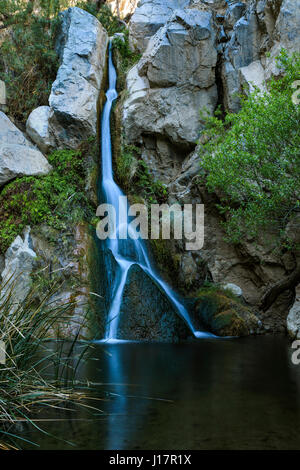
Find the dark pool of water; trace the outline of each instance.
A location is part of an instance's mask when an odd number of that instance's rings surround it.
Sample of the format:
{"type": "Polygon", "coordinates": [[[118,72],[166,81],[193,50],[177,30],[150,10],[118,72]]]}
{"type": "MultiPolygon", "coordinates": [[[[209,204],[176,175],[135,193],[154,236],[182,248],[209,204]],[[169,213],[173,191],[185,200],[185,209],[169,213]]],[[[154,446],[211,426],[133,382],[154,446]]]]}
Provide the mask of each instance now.
{"type": "Polygon", "coordinates": [[[163,344],[135,344],[95,345],[92,357],[81,371],[82,377],[104,385],[96,385],[100,400],[98,404],[104,414],[94,415],[82,410],[76,412],[54,411],[42,417],[55,421],[47,421],[40,424],[43,429],[58,438],[51,437],[26,426],[22,430],[22,436],[32,440],[43,449],[155,449],[300,449],[300,366],[293,366],[290,357],[293,351],[285,338],[259,337],[254,338],[219,340],[201,340],[197,342],[177,345],[163,344]]]}

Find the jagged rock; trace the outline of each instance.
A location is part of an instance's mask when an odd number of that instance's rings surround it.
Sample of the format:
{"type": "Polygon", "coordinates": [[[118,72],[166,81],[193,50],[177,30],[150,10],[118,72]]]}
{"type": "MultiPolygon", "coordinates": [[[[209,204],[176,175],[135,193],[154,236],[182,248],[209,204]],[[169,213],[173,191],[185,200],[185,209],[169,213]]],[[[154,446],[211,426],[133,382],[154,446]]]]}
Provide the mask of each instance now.
{"type": "Polygon", "coordinates": [[[48,106],[41,106],[32,111],[28,118],[26,125],[26,131],[30,138],[35,142],[42,152],[47,153],[55,148],[55,141],[49,130],[49,117],[52,109],[48,106]]]}
{"type": "Polygon", "coordinates": [[[118,337],[122,339],[137,340],[167,341],[174,342],[192,335],[185,323],[179,316],[165,295],[152,279],[137,265],[132,265],[129,271],[124,291],[120,314],[118,337]]]}
{"type": "Polygon", "coordinates": [[[282,71],[277,67],[275,58],[278,56],[282,48],[286,49],[288,53],[299,52],[300,48],[300,4],[298,0],[283,0],[279,10],[278,5],[277,7],[278,16],[276,20],[275,28],[273,36],[274,36],[274,44],[267,58],[265,67],[266,71],[266,79],[269,79],[272,75],[277,77],[282,71]]]}
{"type": "Polygon", "coordinates": [[[8,118],[3,112],[0,112],[0,187],[14,178],[26,175],[45,175],[51,170],[51,166],[41,152],[32,145],[23,134],[8,118]]]}
{"type": "Polygon", "coordinates": [[[77,148],[81,142],[91,136],[95,136],[97,132],[97,108],[106,60],[106,54],[108,39],[107,33],[98,20],[92,14],[75,7],[64,11],[60,15],[62,21],[56,47],[60,61],[60,65],[55,82],[53,83],[49,100],[50,110],[35,110],[28,124],[29,131],[32,138],[36,143],[44,148],[51,148],[54,144],[58,148],[77,148]],[[38,115],[42,119],[39,124],[34,117],[38,115]],[[42,143],[43,133],[46,140],[42,143]]]}
{"type": "Polygon", "coordinates": [[[294,338],[300,339],[300,289],[298,288],[296,292],[296,297],[293,305],[289,312],[287,319],[287,327],[288,333],[292,339],[296,339],[294,338]]]}
{"type": "Polygon", "coordinates": [[[176,9],[183,8],[189,4],[189,0],[141,0],[139,3],[130,21],[130,43],[132,47],[140,52],[144,52],[146,49],[150,38],[165,24],[176,9]]]}
{"type": "Polygon", "coordinates": [[[228,30],[233,29],[234,26],[240,18],[244,15],[246,8],[246,4],[241,2],[237,2],[237,3],[230,4],[227,9],[224,19],[224,28],[228,30]]]}
{"type": "Polygon", "coordinates": [[[215,84],[214,68],[217,61],[217,54],[215,46],[215,31],[212,25],[212,14],[195,10],[176,11],[168,23],[156,33],[149,43],[147,50],[140,61],[129,73],[127,79],[128,97],[124,105],[123,120],[127,139],[131,142],[138,142],[144,135],[166,136],[173,144],[189,147],[194,147],[201,127],[199,111],[205,109],[212,114],[217,101],[217,88],[215,84]]]}
{"type": "Polygon", "coordinates": [[[222,66],[222,77],[224,92],[224,102],[226,110],[232,112],[237,112],[240,107],[240,100],[238,95],[241,91],[241,83],[239,77],[239,69],[247,66],[253,62],[259,60],[260,56],[261,34],[255,10],[254,8],[250,8],[243,17],[240,18],[235,25],[232,36],[229,42],[226,46],[224,54],[224,60],[222,66]]]}
{"type": "Polygon", "coordinates": [[[31,247],[30,234],[30,227],[27,227],[24,233],[24,240],[18,235],[6,252],[5,257],[5,267],[2,273],[2,281],[3,279],[0,301],[0,306],[4,299],[6,299],[10,296],[12,297],[9,301],[12,311],[13,310],[24,301],[29,293],[32,283],[31,276],[36,260],[36,254],[31,247]]]}

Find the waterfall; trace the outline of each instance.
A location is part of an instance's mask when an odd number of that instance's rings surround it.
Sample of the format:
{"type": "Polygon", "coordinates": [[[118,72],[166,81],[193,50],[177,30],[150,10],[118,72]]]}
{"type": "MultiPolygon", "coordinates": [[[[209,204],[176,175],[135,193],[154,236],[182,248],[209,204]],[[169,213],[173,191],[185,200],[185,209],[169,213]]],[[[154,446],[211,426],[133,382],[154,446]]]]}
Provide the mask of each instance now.
{"type": "Polygon", "coordinates": [[[103,192],[105,203],[110,204],[115,207],[117,224],[116,231],[117,235],[116,239],[106,239],[107,246],[111,251],[117,263],[118,267],[113,288],[113,299],[110,306],[108,317],[108,321],[105,335],[105,339],[111,341],[117,340],[120,309],[128,272],[130,268],[133,264],[138,264],[161,288],[175,309],[189,327],[195,337],[203,337],[214,336],[208,333],[197,331],[194,328],[189,315],[187,311],[171,288],[160,277],[154,270],[151,265],[146,246],[142,239],[134,240],[130,239],[124,240],[119,240],[118,235],[120,229],[125,228],[119,225],[120,215],[126,227],[128,223],[127,206],[125,195],[114,181],[112,163],[112,153],[110,119],[112,106],[118,95],[116,90],[117,74],[113,63],[112,54],[112,44],[110,40],[109,47],[109,88],[106,94],[107,100],[104,107],[102,115],[101,131],[102,177],[101,187],[103,192]]]}

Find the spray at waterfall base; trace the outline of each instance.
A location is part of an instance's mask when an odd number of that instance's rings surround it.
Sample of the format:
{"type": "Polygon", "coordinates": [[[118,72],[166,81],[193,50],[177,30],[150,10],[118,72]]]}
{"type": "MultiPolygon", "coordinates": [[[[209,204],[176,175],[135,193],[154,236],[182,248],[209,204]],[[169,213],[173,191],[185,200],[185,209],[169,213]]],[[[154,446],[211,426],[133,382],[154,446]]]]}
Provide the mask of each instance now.
{"type": "Polygon", "coordinates": [[[127,196],[120,196],[118,199],[118,207],[108,203],[105,203],[98,206],[96,214],[101,220],[98,222],[96,230],[97,235],[100,240],[118,240],[159,239],[170,240],[172,237],[177,240],[186,240],[185,246],[186,250],[191,251],[198,250],[204,247],[204,204],[185,204],[182,206],[179,204],[167,205],[169,204],[151,204],[149,207],[143,204],[137,204],[129,205],[127,196]]]}

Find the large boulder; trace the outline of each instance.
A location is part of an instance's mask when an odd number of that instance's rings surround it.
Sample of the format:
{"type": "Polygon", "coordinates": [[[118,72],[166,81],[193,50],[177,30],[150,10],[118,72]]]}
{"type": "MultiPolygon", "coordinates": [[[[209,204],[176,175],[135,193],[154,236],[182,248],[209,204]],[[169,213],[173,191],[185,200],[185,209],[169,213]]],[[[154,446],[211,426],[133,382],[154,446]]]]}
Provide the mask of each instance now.
{"type": "Polygon", "coordinates": [[[0,112],[0,187],[16,177],[34,175],[45,175],[51,170],[51,166],[41,152],[37,149],[28,141],[24,135],[9,119],[3,112],[0,112]]]}
{"type": "Polygon", "coordinates": [[[32,111],[28,118],[26,125],[26,131],[29,136],[44,153],[47,153],[55,148],[55,141],[54,137],[51,133],[49,127],[49,119],[51,112],[51,108],[48,106],[40,106],[32,111]]]}
{"type": "Polygon", "coordinates": [[[164,27],[159,30],[149,43],[147,50],[137,65],[129,72],[127,80],[128,97],[124,104],[123,119],[126,137],[129,142],[141,142],[144,135],[162,136],[175,145],[188,148],[193,148],[198,137],[201,127],[200,110],[206,110],[210,113],[214,111],[217,101],[217,90],[214,71],[217,60],[217,54],[215,44],[215,32],[212,21],[212,14],[204,11],[190,10],[177,10],[164,27]]]}
{"type": "Polygon", "coordinates": [[[39,108],[30,115],[27,124],[27,130],[30,136],[40,147],[49,150],[54,147],[61,148],[77,148],[81,142],[91,136],[95,136],[97,132],[97,107],[105,68],[108,39],[107,33],[98,20],[92,14],[75,7],[64,11],[60,14],[61,20],[61,25],[56,48],[60,61],[60,65],[55,82],[53,83],[49,100],[50,109],[39,108]]]}
{"type": "Polygon", "coordinates": [[[185,323],[179,316],[170,302],[160,288],[138,265],[132,265],[129,270],[123,296],[123,300],[120,311],[120,318],[118,330],[118,337],[122,339],[132,340],[165,341],[174,342],[192,335],[185,323]]]}

